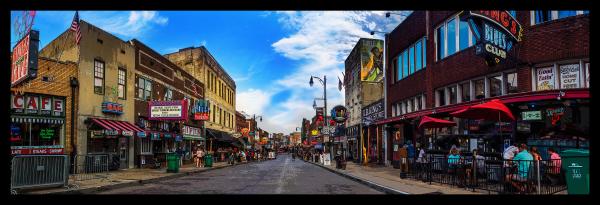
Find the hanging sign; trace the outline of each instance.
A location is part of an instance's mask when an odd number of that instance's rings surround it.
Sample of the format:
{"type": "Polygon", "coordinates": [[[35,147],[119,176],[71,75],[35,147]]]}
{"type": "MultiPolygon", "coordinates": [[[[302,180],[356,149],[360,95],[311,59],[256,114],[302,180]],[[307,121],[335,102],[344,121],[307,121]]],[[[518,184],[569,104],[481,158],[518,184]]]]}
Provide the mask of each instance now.
{"type": "Polygon", "coordinates": [[[547,67],[543,68],[539,68],[536,70],[537,88],[538,91],[546,90],[550,90],[555,88],[555,75],[553,67],[547,67]]]}
{"type": "Polygon", "coordinates": [[[151,140],[160,140],[160,134],[158,133],[151,133],[150,136],[151,136],[151,140]]]}
{"type": "Polygon", "coordinates": [[[204,121],[209,120],[209,116],[210,110],[208,103],[206,100],[198,100],[194,107],[193,111],[194,115],[194,120],[199,120],[204,121]]]}
{"type": "Polygon", "coordinates": [[[345,122],[348,117],[347,109],[343,106],[341,105],[337,105],[339,106],[335,106],[331,111],[331,115],[334,121],[338,123],[342,123],[345,122]]]}
{"type": "Polygon", "coordinates": [[[579,88],[580,86],[580,69],[579,64],[570,64],[568,65],[561,65],[560,68],[560,85],[561,89],[579,88]]]}
{"type": "Polygon", "coordinates": [[[150,115],[149,120],[187,120],[187,100],[178,100],[176,101],[151,101],[148,103],[149,107],[148,107],[150,115]]]}
{"type": "Polygon", "coordinates": [[[493,66],[498,64],[507,58],[507,53],[510,51],[514,44],[521,41],[522,33],[522,27],[516,19],[506,10],[475,10],[473,11],[465,11],[466,15],[462,15],[463,20],[467,20],[476,40],[477,38],[476,54],[485,58],[486,61],[489,66],[493,66]]]}
{"type": "Polygon", "coordinates": [[[64,116],[65,112],[64,111],[64,100],[60,98],[54,98],[53,101],[53,116],[64,116]]]}
{"type": "Polygon", "coordinates": [[[11,62],[11,88],[18,84],[26,80],[36,78],[37,74],[38,62],[39,36],[39,31],[34,30],[30,30],[30,32],[21,39],[15,46],[12,51],[11,62]]]}
{"type": "Polygon", "coordinates": [[[560,119],[563,114],[564,116],[564,108],[562,107],[558,107],[560,108],[549,108],[546,110],[547,118],[548,116],[551,120],[551,124],[554,126],[560,119]]]}
{"type": "Polygon", "coordinates": [[[123,114],[123,105],[118,103],[108,102],[103,102],[102,105],[102,112],[105,113],[115,114],[119,115],[123,114]]]}

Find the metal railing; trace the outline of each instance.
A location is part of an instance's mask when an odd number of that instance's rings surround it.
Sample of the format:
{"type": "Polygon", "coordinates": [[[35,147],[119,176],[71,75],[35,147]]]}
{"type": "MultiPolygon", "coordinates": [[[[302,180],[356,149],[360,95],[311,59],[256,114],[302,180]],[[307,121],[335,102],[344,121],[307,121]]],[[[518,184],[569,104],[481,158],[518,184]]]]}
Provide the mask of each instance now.
{"type": "Polygon", "coordinates": [[[520,161],[506,160],[473,159],[469,156],[458,159],[449,159],[445,156],[429,155],[423,159],[407,158],[404,160],[406,168],[402,170],[407,178],[424,181],[431,184],[433,182],[475,190],[477,189],[501,194],[554,194],[566,190],[566,186],[564,174],[566,171],[561,169],[559,160],[546,160],[534,161],[524,160],[520,161]]]}
{"type": "Polygon", "coordinates": [[[52,187],[65,187],[68,185],[69,163],[68,155],[17,155],[12,158],[11,163],[11,193],[16,194],[17,190],[26,189],[52,187]]]}
{"type": "Polygon", "coordinates": [[[74,159],[76,161],[73,165],[73,171],[70,177],[75,181],[80,181],[94,179],[104,179],[108,178],[109,170],[112,161],[109,154],[88,154],[86,155],[76,155],[74,159]]]}

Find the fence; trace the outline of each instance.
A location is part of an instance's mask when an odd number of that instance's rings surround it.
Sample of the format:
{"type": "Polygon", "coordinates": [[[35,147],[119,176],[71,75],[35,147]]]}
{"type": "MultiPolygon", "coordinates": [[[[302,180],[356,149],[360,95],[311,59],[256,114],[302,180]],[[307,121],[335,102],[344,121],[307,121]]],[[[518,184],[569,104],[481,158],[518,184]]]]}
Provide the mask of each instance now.
{"type": "Polygon", "coordinates": [[[73,171],[71,176],[74,181],[80,181],[94,179],[103,179],[108,178],[109,170],[112,161],[108,154],[88,154],[86,155],[76,155],[74,159],[76,161],[73,165],[73,171]]]}
{"type": "Polygon", "coordinates": [[[521,161],[505,160],[497,160],[480,158],[474,159],[471,157],[462,157],[459,159],[448,159],[448,157],[441,155],[429,155],[424,159],[418,159],[410,158],[405,160],[406,164],[403,170],[408,178],[419,180],[430,183],[434,182],[444,184],[476,190],[477,189],[502,194],[553,194],[566,190],[565,175],[564,177],[565,170],[561,169],[560,160],[521,161]]]}
{"type": "Polygon", "coordinates": [[[50,187],[59,187],[64,186],[65,188],[68,184],[69,159],[67,155],[17,155],[12,158],[11,165],[11,192],[16,195],[16,191],[22,189],[50,187]]]}

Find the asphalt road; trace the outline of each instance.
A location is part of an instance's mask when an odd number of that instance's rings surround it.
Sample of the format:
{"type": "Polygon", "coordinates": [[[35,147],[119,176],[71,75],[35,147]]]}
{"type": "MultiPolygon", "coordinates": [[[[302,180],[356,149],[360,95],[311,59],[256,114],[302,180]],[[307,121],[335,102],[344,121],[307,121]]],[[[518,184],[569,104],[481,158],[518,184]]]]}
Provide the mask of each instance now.
{"type": "Polygon", "coordinates": [[[290,154],[281,154],[275,159],[262,162],[257,162],[203,172],[197,173],[187,176],[158,182],[110,190],[98,194],[384,194],[367,186],[335,174],[321,168],[298,159],[293,160],[290,154]]]}

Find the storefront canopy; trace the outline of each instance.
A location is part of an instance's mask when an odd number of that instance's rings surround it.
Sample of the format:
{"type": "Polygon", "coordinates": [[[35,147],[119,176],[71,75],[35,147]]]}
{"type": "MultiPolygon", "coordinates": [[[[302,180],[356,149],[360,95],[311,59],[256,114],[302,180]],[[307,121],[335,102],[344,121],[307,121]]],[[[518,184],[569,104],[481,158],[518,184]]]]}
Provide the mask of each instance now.
{"type": "Polygon", "coordinates": [[[505,106],[505,104],[501,101],[497,99],[494,99],[486,103],[471,106],[461,110],[451,113],[450,114],[456,117],[470,119],[481,119],[486,120],[507,122],[508,121],[515,121],[515,118],[509,108],[505,106]]]}
{"type": "Polygon", "coordinates": [[[211,138],[217,141],[226,142],[231,143],[237,141],[237,140],[227,133],[220,131],[212,129],[207,128],[206,130],[208,135],[208,138],[211,138]]]}
{"type": "Polygon", "coordinates": [[[100,126],[105,129],[109,130],[124,131],[128,131],[143,132],[144,130],[138,127],[137,126],[125,121],[121,121],[104,119],[95,118],[91,118],[92,122],[100,126]]]}
{"type": "Polygon", "coordinates": [[[421,120],[419,125],[418,127],[419,129],[424,128],[439,128],[456,126],[456,123],[451,121],[435,118],[427,116],[424,116],[421,120]]]}

